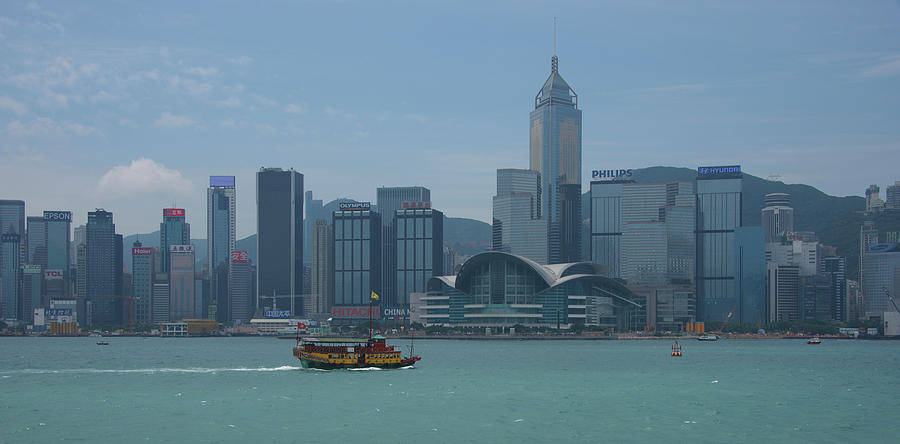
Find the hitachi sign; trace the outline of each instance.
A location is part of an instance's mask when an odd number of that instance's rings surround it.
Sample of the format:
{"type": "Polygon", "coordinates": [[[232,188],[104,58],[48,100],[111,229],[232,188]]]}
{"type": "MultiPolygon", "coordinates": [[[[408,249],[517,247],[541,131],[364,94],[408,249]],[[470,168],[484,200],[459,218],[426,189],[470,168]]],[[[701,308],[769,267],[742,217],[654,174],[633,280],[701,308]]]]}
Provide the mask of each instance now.
{"type": "Polygon", "coordinates": [[[592,179],[619,179],[628,178],[632,177],[633,173],[632,169],[620,169],[616,170],[592,170],[592,179]]]}

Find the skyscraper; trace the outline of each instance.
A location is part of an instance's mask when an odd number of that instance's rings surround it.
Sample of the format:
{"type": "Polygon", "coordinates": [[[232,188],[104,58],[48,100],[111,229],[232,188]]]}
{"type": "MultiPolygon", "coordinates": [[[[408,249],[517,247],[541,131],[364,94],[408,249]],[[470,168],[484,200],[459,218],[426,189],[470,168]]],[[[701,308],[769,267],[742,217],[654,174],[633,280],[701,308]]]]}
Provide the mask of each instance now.
{"type": "Polygon", "coordinates": [[[394,243],[395,238],[394,229],[394,222],[397,210],[403,208],[403,202],[428,203],[430,206],[430,189],[420,186],[412,186],[408,187],[378,187],[377,192],[377,209],[381,216],[382,233],[380,237],[382,242],[381,253],[381,296],[387,300],[396,300],[396,266],[397,254],[394,243]]]}
{"type": "Polygon", "coordinates": [[[357,306],[369,304],[371,291],[383,295],[381,280],[381,217],[379,213],[372,211],[369,202],[361,203],[342,203],[340,209],[333,213],[334,239],[334,299],[332,305],[357,306]]]}
{"type": "Polygon", "coordinates": [[[590,211],[591,241],[590,245],[591,253],[591,261],[608,267],[609,271],[606,276],[616,278],[621,278],[621,262],[622,218],[621,214],[622,208],[623,185],[634,181],[615,180],[611,181],[592,181],[590,186],[591,206],[590,211]]]}
{"type": "Polygon", "coordinates": [[[160,248],[163,253],[162,258],[162,270],[169,270],[169,256],[167,253],[172,245],[190,245],[190,224],[186,222],[186,217],[185,210],[180,208],[167,208],[163,210],[163,221],[160,225],[160,248]]]}
{"type": "Polygon", "coordinates": [[[291,169],[286,171],[279,168],[262,168],[257,174],[257,225],[258,229],[257,242],[257,308],[278,306],[282,309],[291,309],[293,314],[300,314],[296,297],[302,294],[303,260],[303,175],[291,169]]]}
{"type": "Polygon", "coordinates": [[[175,322],[188,318],[196,318],[195,311],[195,267],[193,245],[170,245],[169,250],[169,320],[175,322]]]}
{"type": "Polygon", "coordinates": [[[766,206],[761,210],[762,214],[762,224],[765,230],[765,243],[773,242],[789,233],[794,231],[794,210],[791,206],[790,195],[786,193],[770,193],[765,196],[765,202],[766,206]]]}
{"type": "Polygon", "coordinates": [[[210,283],[210,292],[212,296],[208,310],[215,312],[216,319],[221,322],[232,321],[228,286],[230,278],[231,253],[235,250],[236,238],[236,192],[234,176],[210,176],[210,183],[207,192],[207,252],[210,283]]]}
{"type": "Polygon", "coordinates": [[[900,181],[895,181],[893,185],[889,185],[886,190],[885,209],[894,210],[900,210],[900,181]]]}
{"type": "Polygon", "coordinates": [[[153,263],[152,248],[144,247],[140,241],[135,241],[131,250],[132,258],[132,268],[133,314],[133,320],[136,325],[145,325],[151,323],[151,311],[152,281],[153,263]]]}
{"type": "Polygon", "coordinates": [[[117,263],[121,256],[121,248],[116,252],[116,236],[112,213],[98,208],[95,212],[89,212],[86,230],[86,295],[90,308],[92,325],[114,326],[122,323],[122,295],[117,293],[117,286],[120,286],[122,269],[121,263],[117,263]]]}
{"type": "Polygon", "coordinates": [[[734,284],[735,275],[734,230],[742,225],[742,177],[739,166],[717,166],[715,167],[699,167],[696,182],[697,215],[696,222],[698,319],[708,321],[723,321],[732,310],[738,307],[739,303],[734,284]]]}
{"type": "Polygon", "coordinates": [[[47,236],[46,227],[43,217],[37,216],[30,216],[26,218],[27,225],[26,240],[26,263],[46,267],[47,259],[47,236]]]}
{"type": "Polygon", "coordinates": [[[231,279],[229,283],[229,296],[231,312],[230,319],[235,322],[248,322],[251,318],[254,312],[255,304],[252,299],[253,289],[252,265],[249,260],[249,256],[247,251],[233,251],[231,255],[231,279]]]}
{"type": "Polygon", "coordinates": [[[311,259],[312,232],[316,223],[319,219],[330,220],[331,216],[325,212],[322,199],[314,199],[312,190],[305,191],[304,209],[305,213],[304,222],[304,263],[311,259]]]}
{"type": "Polygon", "coordinates": [[[493,199],[493,250],[524,256],[540,264],[548,264],[547,221],[541,217],[541,180],[540,173],[534,170],[514,169],[497,169],[497,193],[493,199]]]}
{"type": "Polygon", "coordinates": [[[409,293],[424,293],[427,281],[432,277],[438,275],[443,271],[443,226],[444,216],[442,212],[429,208],[397,209],[395,216],[396,271],[395,282],[396,293],[394,299],[385,299],[384,306],[398,306],[409,307],[409,293]]]}
{"type": "Polygon", "coordinates": [[[0,200],[0,317],[7,319],[19,319],[19,314],[21,310],[20,279],[20,270],[22,263],[25,259],[24,251],[25,235],[25,202],[20,200],[0,200]]]}
{"type": "Polygon", "coordinates": [[[877,185],[873,184],[867,188],[865,192],[866,202],[866,210],[865,210],[867,214],[880,212],[884,209],[885,203],[879,196],[880,189],[877,185]]]}
{"type": "Polygon", "coordinates": [[[323,219],[316,220],[311,235],[311,289],[312,307],[314,313],[329,313],[334,273],[333,252],[333,245],[334,241],[333,226],[323,219]]]}
{"type": "Polygon", "coordinates": [[[548,221],[548,259],[550,263],[574,262],[580,260],[581,220],[581,188],[582,113],[578,106],[577,95],[558,73],[558,59],[555,54],[551,60],[551,74],[535,98],[535,107],[530,116],[530,158],[529,169],[539,171],[541,179],[541,216],[548,221]]]}
{"type": "Polygon", "coordinates": [[[826,277],[830,283],[831,308],[832,320],[839,322],[845,322],[849,320],[849,306],[847,294],[846,261],[845,257],[828,257],[823,260],[822,275],[826,277]]]}
{"type": "Polygon", "coordinates": [[[66,299],[71,298],[70,286],[73,279],[71,275],[71,247],[72,231],[71,227],[72,213],[68,211],[43,211],[43,227],[46,234],[45,244],[46,254],[46,263],[43,264],[45,280],[44,287],[45,294],[48,299],[45,303],[49,303],[49,299],[66,299]]]}

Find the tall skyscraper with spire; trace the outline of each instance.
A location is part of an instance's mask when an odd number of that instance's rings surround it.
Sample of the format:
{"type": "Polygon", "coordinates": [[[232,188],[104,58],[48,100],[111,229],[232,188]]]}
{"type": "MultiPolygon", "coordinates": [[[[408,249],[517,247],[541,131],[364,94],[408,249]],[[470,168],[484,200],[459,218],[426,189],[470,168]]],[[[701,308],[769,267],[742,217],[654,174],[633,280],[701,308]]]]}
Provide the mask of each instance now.
{"type": "Polygon", "coordinates": [[[551,72],[535,99],[535,107],[530,116],[530,169],[540,172],[541,182],[541,216],[548,224],[548,259],[551,264],[580,261],[581,235],[581,173],[582,151],[582,113],[578,106],[578,96],[558,72],[558,57],[554,54],[551,60],[551,72]]]}

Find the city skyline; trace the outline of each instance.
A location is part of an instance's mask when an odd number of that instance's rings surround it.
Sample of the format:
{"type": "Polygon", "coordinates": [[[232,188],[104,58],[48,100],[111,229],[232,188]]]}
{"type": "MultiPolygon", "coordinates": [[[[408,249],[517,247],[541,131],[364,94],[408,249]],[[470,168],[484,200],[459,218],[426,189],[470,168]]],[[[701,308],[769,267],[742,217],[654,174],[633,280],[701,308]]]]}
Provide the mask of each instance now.
{"type": "MultiPolygon", "coordinates": [[[[0,168],[0,187],[19,193],[2,198],[26,200],[28,216],[55,209],[72,210],[75,226],[85,224],[87,212],[100,206],[114,212],[123,233],[151,232],[158,208],[177,206],[199,216],[205,208],[205,183],[208,175],[236,175],[238,239],[255,232],[253,175],[260,166],[292,167],[306,176],[307,188],[326,201],[341,197],[374,202],[378,186],[426,186],[447,215],[489,221],[496,168],[527,168],[529,102],[552,54],[552,15],[540,7],[509,8],[499,4],[454,7],[386,9],[364,4],[280,5],[278,16],[265,5],[244,11],[240,5],[225,7],[212,23],[201,5],[185,10],[132,4],[105,6],[12,2],[0,14],[0,46],[6,63],[0,89],[0,143],[5,160],[0,168]],[[492,106],[472,107],[470,96],[491,94],[492,106]],[[401,168],[405,157],[425,159],[427,168],[401,168]],[[319,17],[301,28],[293,26],[293,17],[319,17]],[[271,42],[287,42],[284,51],[272,50],[271,42]],[[96,20],[117,24],[110,27],[96,27],[96,20]]],[[[887,163],[876,160],[900,154],[892,117],[897,114],[900,71],[898,8],[892,4],[874,4],[865,10],[838,3],[701,6],[602,4],[571,3],[559,17],[559,54],[563,70],[585,105],[582,189],[587,189],[590,169],[741,164],[745,172],[764,177],[778,173],[786,183],[808,183],[832,195],[862,195],[867,184],[889,185],[895,180],[887,163]],[[864,168],[846,168],[869,159],[864,168]]],[[[198,237],[205,237],[203,223],[195,225],[198,237]]]]}

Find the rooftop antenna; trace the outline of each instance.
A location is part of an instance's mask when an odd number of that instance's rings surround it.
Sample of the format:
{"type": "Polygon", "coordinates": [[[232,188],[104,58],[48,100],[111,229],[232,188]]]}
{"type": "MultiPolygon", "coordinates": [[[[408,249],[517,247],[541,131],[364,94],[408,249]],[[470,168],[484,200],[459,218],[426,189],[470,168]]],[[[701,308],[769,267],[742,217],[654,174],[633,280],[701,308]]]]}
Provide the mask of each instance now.
{"type": "Polygon", "coordinates": [[[557,46],[557,19],[558,18],[554,17],[554,48],[553,55],[551,59],[551,72],[554,73],[558,71],[558,58],[556,54],[557,46]]]}
{"type": "Polygon", "coordinates": [[[554,55],[558,54],[557,53],[557,17],[554,17],[554,55]]]}

